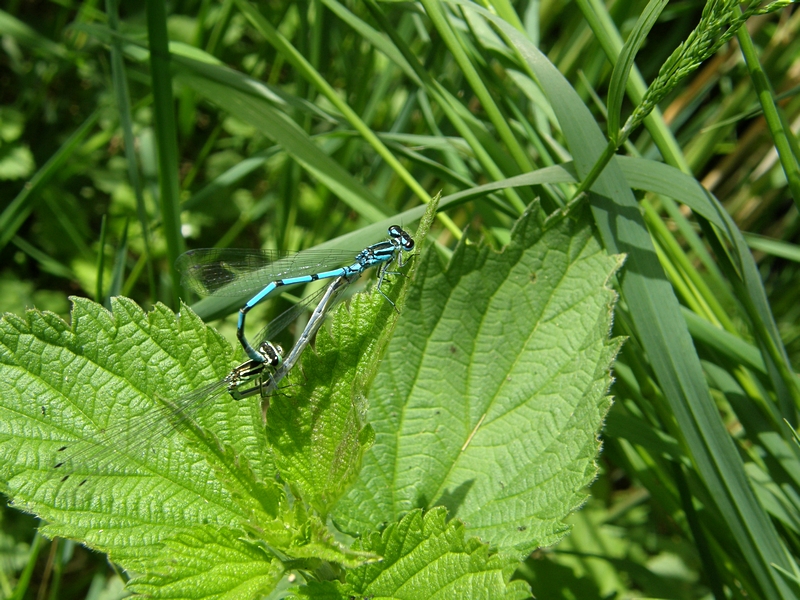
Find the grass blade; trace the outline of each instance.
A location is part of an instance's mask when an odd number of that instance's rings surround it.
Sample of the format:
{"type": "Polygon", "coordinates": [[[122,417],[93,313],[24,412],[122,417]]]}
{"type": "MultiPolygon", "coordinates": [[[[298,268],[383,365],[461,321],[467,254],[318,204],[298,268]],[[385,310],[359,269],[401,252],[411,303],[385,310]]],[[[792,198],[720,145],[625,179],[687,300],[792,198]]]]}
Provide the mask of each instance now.
{"type": "Polygon", "coordinates": [[[90,115],[78,129],[70,136],[53,156],[39,169],[31,180],[24,186],[22,190],[0,214],[0,251],[6,246],[33,210],[41,197],[40,192],[60,170],[93,128],[100,116],[102,110],[98,109],[90,115]]]}
{"type": "Polygon", "coordinates": [[[174,266],[175,261],[184,249],[180,218],[180,188],[178,178],[178,157],[177,134],[170,68],[170,53],[167,33],[165,5],[157,0],[147,0],[145,4],[146,8],[152,85],[154,100],[154,119],[158,150],[160,203],[162,221],[162,232],[167,244],[167,255],[172,286],[172,296],[173,306],[178,306],[178,295],[180,288],[180,278],[174,266]]]}
{"type": "MultiPolygon", "coordinates": [[[[139,176],[138,163],[135,148],[135,140],[133,132],[133,122],[126,75],[122,54],[121,39],[116,35],[111,37],[110,48],[113,86],[120,117],[120,124],[122,129],[128,170],[128,176],[136,198],[137,215],[142,232],[145,258],[151,300],[155,300],[157,295],[154,272],[151,257],[150,226],[144,200],[141,180],[139,176]]],[[[118,27],[118,7],[117,0],[106,0],[106,11],[108,15],[109,26],[112,31],[116,31],[118,27]]]]}
{"type": "MultiPolygon", "coordinates": [[[[639,339],[647,354],[692,455],[697,469],[756,577],[765,598],[791,597],[788,586],[776,576],[773,564],[790,569],[790,563],[776,531],[753,492],[736,449],[721,421],[717,409],[712,400],[696,353],[671,286],[666,279],[659,263],[635,199],[619,168],[613,160],[593,185],[591,199],[596,222],[608,250],[612,252],[627,252],[628,258],[621,289],[623,298],[629,306],[639,339]]],[[[606,143],[592,116],[566,80],[540,52],[514,29],[490,14],[473,7],[495,23],[513,42],[542,86],[557,114],[580,174],[588,174],[605,148],[606,143]]]]}

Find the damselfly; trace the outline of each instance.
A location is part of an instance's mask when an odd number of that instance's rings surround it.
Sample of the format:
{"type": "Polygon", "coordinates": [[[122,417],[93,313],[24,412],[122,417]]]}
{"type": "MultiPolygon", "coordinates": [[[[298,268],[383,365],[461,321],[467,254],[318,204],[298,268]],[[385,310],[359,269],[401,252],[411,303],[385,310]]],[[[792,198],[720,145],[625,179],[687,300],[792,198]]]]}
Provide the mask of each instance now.
{"type": "Polygon", "coordinates": [[[258,286],[263,288],[241,307],[237,327],[237,336],[249,358],[260,363],[265,358],[247,341],[244,330],[246,314],[254,307],[280,287],[312,282],[317,280],[339,277],[355,277],[371,267],[378,267],[378,277],[377,290],[394,306],[392,302],[381,289],[385,276],[396,272],[387,270],[394,261],[399,269],[404,266],[403,253],[414,249],[414,239],[399,226],[394,225],[388,228],[389,239],[369,246],[357,253],[352,264],[335,267],[345,262],[353,254],[331,251],[327,251],[323,254],[310,250],[289,256],[266,250],[202,249],[192,250],[181,255],[176,262],[176,268],[183,273],[182,285],[201,294],[239,295],[258,286]]]}

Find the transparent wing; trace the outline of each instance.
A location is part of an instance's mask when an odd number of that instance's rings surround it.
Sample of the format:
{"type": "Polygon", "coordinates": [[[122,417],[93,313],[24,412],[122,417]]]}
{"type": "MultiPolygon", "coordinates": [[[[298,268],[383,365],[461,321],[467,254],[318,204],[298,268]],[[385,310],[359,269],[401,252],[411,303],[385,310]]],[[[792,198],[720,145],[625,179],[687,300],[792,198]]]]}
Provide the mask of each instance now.
{"type": "Polygon", "coordinates": [[[176,268],[182,275],[182,285],[202,295],[238,296],[264,287],[268,284],[279,279],[308,275],[353,263],[359,250],[321,250],[311,249],[295,254],[287,254],[272,250],[212,249],[191,250],[181,255],[176,262],[176,268]]]}
{"type": "MultiPolygon", "coordinates": [[[[104,465],[110,465],[115,462],[110,458],[121,455],[138,463],[151,452],[164,446],[164,441],[171,436],[186,422],[192,420],[200,411],[216,402],[228,400],[228,379],[220,379],[176,399],[161,399],[156,406],[144,406],[138,414],[128,414],[90,439],[78,440],[59,449],[57,461],[54,466],[54,476],[64,480],[81,478],[77,484],[82,485],[87,475],[79,475],[105,471],[104,465]]],[[[274,338],[303,312],[310,309],[330,288],[325,287],[309,295],[274,319],[258,335],[258,343],[274,338]]],[[[260,388],[255,378],[239,383],[238,388],[240,392],[251,387],[260,388]]],[[[269,378],[269,368],[265,367],[264,378],[269,378]]],[[[271,381],[271,389],[277,388],[277,381],[271,381]]],[[[260,391],[242,396],[260,395],[260,391]]]]}
{"type": "MultiPolygon", "coordinates": [[[[326,316],[339,301],[343,292],[354,278],[339,276],[330,285],[308,297],[302,304],[306,306],[318,300],[317,305],[307,323],[305,328],[288,354],[284,356],[283,362],[265,384],[262,390],[266,397],[278,389],[278,383],[289,373],[312,338],[321,326],[326,316]]],[[[259,334],[268,334],[272,323],[259,334]]]]}
{"type": "Polygon", "coordinates": [[[168,404],[161,403],[157,406],[150,405],[142,406],[140,414],[127,413],[124,417],[118,415],[114,424],[96,433],[91,437],[59,447],[57,460],[53,470],[54,476],[64,480],[82,478],[76,483],[83,486],[90,473],[102,473],[118,462],[112,457],[122,455],[130,462],[138,464],[145,460],[148,453],[162,448],[164,439],[204,407],[211,404],[227,391],[228,383],[224,380],[219,380],[194,391],[168,404]]]}
{"type": "Polygon", "coordinates": [[[257,345],[265,341],[269,341],[273,340],[305,311],[310,310],[327,291],[327,286],[326,286],[305,297],[294,305],[269,322],[257,335],[254,339],[257,345]]]}

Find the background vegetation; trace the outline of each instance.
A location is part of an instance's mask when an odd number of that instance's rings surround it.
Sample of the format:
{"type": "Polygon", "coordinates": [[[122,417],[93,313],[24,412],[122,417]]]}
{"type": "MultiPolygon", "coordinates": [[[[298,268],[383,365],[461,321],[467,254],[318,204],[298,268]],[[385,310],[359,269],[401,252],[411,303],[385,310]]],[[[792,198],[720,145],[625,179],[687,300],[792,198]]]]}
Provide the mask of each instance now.
{"type": "MultiPolygon", "coordinates": [[[[20,313],[32,305],[68,317],[70,294],[106,301],[113,295],[130,296],[146,309],[159,300],[177,309],[174,258],[188,246],[270,247],[296,252],[414,207],[443,187],[445,195],[573,160],[572,172],[585,182],[600,152],[580,113],[529,83],[523,62],[482,20],[470,18],[458,5],[313,1],[248,3],[225,0],[123,6],[118,19],[114,2],[8,2],[0,14],[0,266],[0,309],[20,313]],[[237,93],[247,82],[240,73],[265,83],[276,113],[263,128],[237,93]],[[232,69],[229,80],[211,80],[201,67],[209,55],[232,69]]],[[[597,123],[626,155],[662,161],[698,181],[717,198],[733,222],[686,204],[688,179],[637,170],[620,162],[631,187],[662,192],[638,193],[639,216],[662,271],[635,258],[639,238],[603,237],[611,252],[628,251],[614,333],[629,336],[616,365],[615,403],[607,420],[600,474],[584,509],[571,517],[572,533],[555,547],[536,551],[518,571],[539,598],[789,598],[799,593],[796,559],[800,552],[800,454],[790,426],[797,426],[800,327],[798,317],[798,101],[800,13],[791,7],[751,17],[743,30],[728,29],[738,9],[722,3],[668,3],[643,39],[630,80],[620,79],[618,56],[648,3],[495,2],[486,5],[541,48],[583,99],[597,123]],[[618,135],[624,122],[653,80],[660,110],[618,135]],[[741,230],[759,269],[751,274],[736,245],[741,230]],[[657,283],[669,282],[683,310],[675,316],[657,283]],[[650,275],[654,292],[632,286],[641,272],[650,275]],[[762,303],[753,275],[760,275],[769,305],[762,303]],[[688,38],[683,60],[667,59],[688,38]],[[703,372],[692,372],[695,347],[703,372]]],[[[119,580],[102,558],[62,541],[50,543],[33,534],[34,520],[8,508],[4,510],[0,591],[9,596],[17,579],[58,598],[99,597],[119,580]]],[[[571,200],[579,186],[558,178],[522,188],[501,184],[497,192],[447,207],[433,233],[443,253],[452,247],[464,228],[498,248],[508,241],[510,224],[536,196],[549,213],[571,200]]],[[[599,177],[591,202],[600,231],[609,184],[599,177]]],[[[195,306],[205,318],[223,316],[227,307],[204,301],[195,306]]],[[[269,305],[253,325],[282,309],[269,305]]],[[[219,326],[232,334],[232,320],[219,326]]]]}

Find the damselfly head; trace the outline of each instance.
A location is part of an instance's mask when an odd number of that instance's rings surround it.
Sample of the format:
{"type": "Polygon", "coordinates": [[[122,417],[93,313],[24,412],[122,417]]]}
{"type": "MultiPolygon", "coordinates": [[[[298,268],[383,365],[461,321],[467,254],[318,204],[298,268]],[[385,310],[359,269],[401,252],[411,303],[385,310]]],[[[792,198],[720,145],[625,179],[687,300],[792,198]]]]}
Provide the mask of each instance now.
{"type": "Polygon", "coordinates": [[[410,234],[409,234],[398,225],[393,225],[389,227],[388,232],[391,237],[398,242],[402,249],[408,251],[413,250],[415,243],[410,234]]]}
{"type": "Polygon", "coordinates": [[[277,367],[282,363],[283,351],[282,347],[269,341],[264,341],[259,345],[258,352],[264,359],[265,363],[273,367],[277,367]]]}

